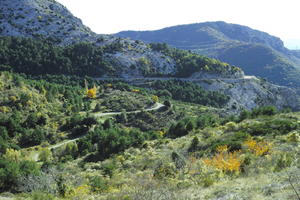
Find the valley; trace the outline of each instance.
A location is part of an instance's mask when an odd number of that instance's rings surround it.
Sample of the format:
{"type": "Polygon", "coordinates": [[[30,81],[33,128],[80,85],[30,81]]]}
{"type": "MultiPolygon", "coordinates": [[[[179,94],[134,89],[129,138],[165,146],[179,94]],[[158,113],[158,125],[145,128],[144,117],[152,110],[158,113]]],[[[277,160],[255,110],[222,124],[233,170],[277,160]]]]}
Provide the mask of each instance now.
{"type": "Polygon", "coordinates": [[[138,32],[127,31],[112,35],[95,33],[77,18],[64,6],[54,0],[1,0],[0,5],[0,200],[178,200],[222,200],[245,199],[250,200],[299,199],[300,187],[300,137],[299,52],[286,49],[280,39],[263,32],[239,25],[222,22],[209,22],[171,27],[156,31],[138,32]]]}

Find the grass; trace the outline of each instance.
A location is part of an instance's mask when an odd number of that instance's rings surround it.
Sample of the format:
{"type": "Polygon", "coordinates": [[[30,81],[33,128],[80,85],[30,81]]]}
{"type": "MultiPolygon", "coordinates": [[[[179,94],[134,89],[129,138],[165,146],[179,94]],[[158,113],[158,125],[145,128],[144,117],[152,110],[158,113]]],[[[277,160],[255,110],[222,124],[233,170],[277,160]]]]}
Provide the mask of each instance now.
{"type": "MultiPolygon", "coordinates": [[[[223,173],[217,170],[206,168],[199,158],[187,154],[187,150],[193,137],[197,136],[204,147],[209,140],[207,139],[216,137],[220,138],[225,137],[231,132],[235,132],[246,124],[253,123],[258,119],[250,119],[236,124],[236,129],[232,130],[220,127],[211,128],[207,128],[203,130],[196,130],[186,136],[172,140],[170,139],[163,139],[158,141],[148,142],[144,149],[129,149],[120,155],[124,161],[120,162],[115,158],[108,159],[106,162],[116,160],[117,172],[110,185],[115,185],[114,179],[124,183],[117,193],[111,193],[98,195],[100,199],[121,199],[127,197],[130,199],[138,199],[138,194],[143,199],[163,198],[168,199],[172,197],[176,199],[260,199],[266,200],[277,199],[296,199],[297,195],[289,182],[289,174],[299,174],[300,161],[295,156],[300,154],[300,149],[296,143],[284,141],[282,136],[275,137],[271,136],[254,137],[258,140],[267,140],[273,143],[272,151],[264,154],[259,154],[251,153],[250,160],[246,167],[242,165],[243,169],[240,174],[223,173]],[[183,170],[176,169],[171,157],[172,152],[176,152],[184,158],[186,164],[183,170]],[[170,176],[166,175],[163,179],[157,179],[153,174],[158,166],[163,166],[166,174],[175,174],[170,176]],[[290,164],[287,157],[281,156],[286,154],[287,149],[292,157],[290,164]],[[204,135],[209,131],[213,134],[204,135]],[[276,165],[281,165],[276,170],[276,165]]],[[[267,122],[271,118],[299,118],[299,113],[281,114],[271,117],[263,117],[267,122]]],[[[243,150],[242,158],[246,163],[250,154],[243,150]]],[[[300,190],[300,182],[293,178],[293,184],[296,189],[300,190]]]]}

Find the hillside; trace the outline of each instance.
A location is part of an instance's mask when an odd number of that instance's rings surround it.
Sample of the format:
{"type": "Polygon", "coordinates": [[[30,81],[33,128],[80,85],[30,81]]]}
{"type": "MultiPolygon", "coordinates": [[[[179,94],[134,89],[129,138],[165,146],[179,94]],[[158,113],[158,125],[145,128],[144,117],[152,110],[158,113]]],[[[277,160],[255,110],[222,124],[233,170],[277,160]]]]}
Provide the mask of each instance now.
{"type": "MultiPolygon", "coordinates": [[[[103,134],[99,140],[107,143],[107,148],[102,154],[103,158],[107,158],[114,153],[122,151],[132,146],[139,147],[146,141],[162,137],[159,132],[167,128],[173,123],[186,117],[204,113],[221,112],[220,108],[213,108],[209,106],[221,107],[229,100],[226,96],[217,92],[204,91],[199,87],[189,83],[185,87],[179,86],[181,92],[175,96],[180,102],[174,102],[177,108],[173,110],[168,109],[173,105],[173,100],[168,96],[163,96],[166,92],[160,89],[152,90],[136,87],[117,81],[96,81],[89,78],[83,79],[79,77],[55,76],[39,76],[33,79],[26,76],[8,72],[0,72],[0,173],[0,192],[24,193],[41,191],[59,192],[55,189],[47,190],[59,185],[57,177],[53,180],[47,174],[47,169],[52,170],[54,166],[72,161],[74,158],[81,157],[94,150],[90,142],[83,142],[93,130],[113,135],[107,138],[103,134]],[[198,95],[201,101],[197,101],[190,95],[193,90],[199,90],[198,95]],[[165,99],[167,103],[156,106],[160,98],[165,99]],[[189,102],[194,102],[191,111],[186,112],[185,108],[189,107],[189,102]],[[118,140],[118,144],[108,144],[116,140],[118,140]],[[37,185],[36,178],[42,181],[37,185]],[[46,179],[37,178],[44,175],[46,179]],[[54,181],[49,186],[48,181],[54,181]],[[27,184],[32,181],[36,183],[27,184]]],[[[60,174],[66,178],[66,171],[60,174]]]]}
{"type": "Polygon", "coordinates": [[[224,117],[221,107],[228,99],[220,93],[203,91],[194,83],[178,83],[178,81],[158,81],[139,88],[119,81],[97,81],[87,78],[59,76],[40,76],[33,79],[26,76],[7,72],[0,72],[0,79],[0,97],[0,199],[66,199],[121,199],[148,200],[157,199],[161,200],[176,199],[231,199],[235,198],[256,199],[295,199],[299,190],[299,142],[300,114],[287,111],[278,111],[272,106],[257,108],[250,112],[245,110],[237,116],[224,117]],[[164,102],[164,106],[153,110],[149,109],[158,101],[164,102]],[[100,115],[120,110],[120,114],[100,115]],[[86,91],[84,84],[90,89],[86,91]]]}
{"type": "MultiPolygon", "coordinates": [[[[99,76],[110,77],[136,77],[165,75],[172,76],[181,73],[178,69],[179,63],[174,60],[180,60],[180,55],[166,55],[153,50],[147,45],[141,42],[107,35],[99,35],[94,33],[88,28],[82,24],[81,20],[73,16],[66,8],[55,1],[51,0],[40,1],[38,0],[32,1],[26,0],[22,1],[14,0],[5,0],[1,2],[0,15],[0,36],[4,36],[1,42],[3,46],[2,55],[14,55],[4,50],[12,49],[19,51],[16,47],[21,44],[27,52],[26,56],[29,56],[28,61],[22,61],[30,64],[31,60],[39,66],[54,68],[53,66],[61,63],[60,70],[55,69],[56,73],[78,74],[87,75],[95,77],[99,76]],[[74,70],[71,73],[69,69],[78,65],[81,67],[93,68],[84,72],[80,70],[74,70]],[[21,41],[14,39],[7,39],[7,37],[20,38],[29,38],[28,40],[20,39],[21,41]],[[74,56],[77,56],[77,61],[73,61],[74,56]],[[37,51],[43,55],[36,56],[37,51]],[[84,59],[78,61],[78,57],[84,59]],[[53,59],[55,63],[48,63],[52,61],[53,59]],[[29,39],[34,37],[34,41],[29,39]],[[47,53],[50,49],[51,53],[47,53]],[[36,40],[39,39],[40,43],[36,40]]],[[[210,63],[209,59],[203,57],[197,59],[205,65],[210,63]]],[[[16,64],[2,58],[1,64],[13,65],[16,64]]],[[[29,69],[35,73],[49,73],[49,70],[35,70],[29,69]]],[[[235,67],[228,66],[227,69],[232,72],[235,67]]],[[[23,55],[17,58],[25,59],[23,55]]],[[[24,73],[25,69],[17,71],[24,73]]],[[[185,52],[182,56],[188,55],[185,52]]],[[[200,71],[199,68],[193,71],[200,71]]]]}
{"type": "Polygon", "coordinates": [[[211,57],[216,58],[242,68],[246,74],[258,76],[264,78],[276,84],[284,85],[294,87],[300,87],[299,74],[299,69],[300,63],[299,58],[296,53],[285,48],[282,41],[278,38],[263,32],[252,29],[248,27],[234,24],[230,24],[223,22],[207,22],[201,23],[175,26],[153,31],[123,31],[114,35],[121,37],[128,37],[132,39],[141,40],[148,43],[157,42],[166,43],[174,47],[190,50],[211,57]]]}

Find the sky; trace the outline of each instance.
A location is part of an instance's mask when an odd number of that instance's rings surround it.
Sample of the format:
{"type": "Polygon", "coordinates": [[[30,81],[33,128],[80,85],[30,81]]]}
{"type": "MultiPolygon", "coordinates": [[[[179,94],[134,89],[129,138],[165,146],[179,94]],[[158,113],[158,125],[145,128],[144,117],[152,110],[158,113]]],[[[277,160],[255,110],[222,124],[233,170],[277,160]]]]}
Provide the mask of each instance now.
{"type": "Polygon", "coordinates": [[[244,25],[260,30],[281,38],[285,43],[287,47],[295,49],[300,49],[300,28],[299,24],[300,14],[300,0],[56,0],[67,7],[74,15],[82,20],[84,24],[91,28],[94,32],[102,34],[108,34],[115,33],[126,30],[154,30],[176,25],[193,23],[197,23],[209,21],[222,21],[244,25]]]}

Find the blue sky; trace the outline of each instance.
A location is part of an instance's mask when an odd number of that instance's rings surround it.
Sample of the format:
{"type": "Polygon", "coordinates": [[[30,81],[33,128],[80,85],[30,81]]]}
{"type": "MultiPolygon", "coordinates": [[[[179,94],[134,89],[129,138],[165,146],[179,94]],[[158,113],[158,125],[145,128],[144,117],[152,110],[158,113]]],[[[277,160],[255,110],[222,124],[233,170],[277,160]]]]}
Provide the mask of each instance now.
{"type": "Polygon", "coordinates": [[[196,23],[208,21],[224,21],[230,23],[235,23],[248,26],[252,28],[267,32],[272,35],[279,37],[290,47],[300,47],[300,28],[299,24],[300,14],[300,0],[150,0],[60,0],[56,0],[64,5],[76,16],[82,19],[83,23],[91,28],[94,32],[110,34],[125,30],[153,30],[175,25],[183,24],[196,23]]]}

